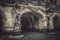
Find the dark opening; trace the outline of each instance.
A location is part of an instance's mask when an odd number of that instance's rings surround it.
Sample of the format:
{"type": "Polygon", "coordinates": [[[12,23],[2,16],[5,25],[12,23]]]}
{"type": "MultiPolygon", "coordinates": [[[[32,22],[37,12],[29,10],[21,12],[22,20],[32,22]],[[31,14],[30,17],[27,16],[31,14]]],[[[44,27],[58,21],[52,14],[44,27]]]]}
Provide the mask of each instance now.
{"type": "Polygon", "coordinates": [[[0,35],[2,31],[2,16],[0,14],[0,35]]]}
{"type": "Polygon", "coordinates": [[[38,22],[40,18],[44,17],[39,13],[35,13],[31,12],[30,13],[26,13],[22,15],[21,20],[22,30],[21,28],[22,32],[25,32],[34,31],[38,31],[40,30],[35,28],[38,27],[39,27],[39,22],[38,22]]]}
{"type": "Polygon", "coordinates": [[[55,16],[53,19],[53,24],[56,31],[59,30],[60,30],[60,20],[58,16],[55,16]]]}

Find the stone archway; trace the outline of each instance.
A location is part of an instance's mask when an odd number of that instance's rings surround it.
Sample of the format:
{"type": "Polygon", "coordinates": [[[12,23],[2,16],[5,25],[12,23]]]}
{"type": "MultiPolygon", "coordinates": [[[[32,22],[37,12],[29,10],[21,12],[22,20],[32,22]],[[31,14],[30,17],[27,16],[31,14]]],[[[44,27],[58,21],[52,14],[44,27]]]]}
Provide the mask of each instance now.
{"type": "Polygon", "coordinates": [[[55,30],[60,30],[60,15],[58,14],[54,16],[53,19],[53,25],[55,30]]]}
{"type": "Polygon", "coordinates": [[[60,14],[56,12],[53,12],[55,13],[51,16],[50,21],[52,29],[55,29],[55,32],[59,27],[58,26],[60,25],[60,21],[59,23],[60,18],[60,14]]]}
{"type": "Polygon", "coordinates": [[[21,30],[25,32],[28,31],[36,30],[34,31],[36,31],[41,29],[44,25],[42,24],[45,23],[41,21],[44,19],[43,15],[37,12],[27,12],[23,14],[22,13],[21,20],[21,27],[22,25],[21,30]]]}

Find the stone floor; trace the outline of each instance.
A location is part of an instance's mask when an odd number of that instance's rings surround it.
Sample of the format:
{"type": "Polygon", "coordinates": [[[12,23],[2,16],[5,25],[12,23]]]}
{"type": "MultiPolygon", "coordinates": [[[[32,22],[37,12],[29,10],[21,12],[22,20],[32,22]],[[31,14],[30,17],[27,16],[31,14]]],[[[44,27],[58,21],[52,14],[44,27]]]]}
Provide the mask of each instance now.
{"type": "Polygon", "coordinates": [[[25,34],[15,36],[9,35],[1,37],[0,36],[0,40],[60,40],[60,32],[48,32],[44,33],[38,32],[26,32],[28,33],[23,33],[25,34]]]}

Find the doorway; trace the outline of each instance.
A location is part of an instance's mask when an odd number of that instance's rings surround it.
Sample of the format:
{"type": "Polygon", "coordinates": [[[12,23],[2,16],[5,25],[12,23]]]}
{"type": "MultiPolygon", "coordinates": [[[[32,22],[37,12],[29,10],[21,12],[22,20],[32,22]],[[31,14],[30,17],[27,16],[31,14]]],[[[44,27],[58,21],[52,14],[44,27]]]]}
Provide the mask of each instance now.
{"type": "Polygon", "coordinates": [[[22,29],[21,27],[22,32],[26,32],[33,31],[39,31],[38,27],[39,29],[39,22],[41,18],[42,20],[43,16],[43,15],[39,13],[34,12],[36,13],[32,12],[27,12],[29,13],[24,13],[21,17],[21,23],[22,29]]]}
{"type": "Polygon", "coordinates": [[[58,15],[54,17],[53,20],[54,29],[57,31],[58,30],[60,30],[60,19],[58,15]]]}

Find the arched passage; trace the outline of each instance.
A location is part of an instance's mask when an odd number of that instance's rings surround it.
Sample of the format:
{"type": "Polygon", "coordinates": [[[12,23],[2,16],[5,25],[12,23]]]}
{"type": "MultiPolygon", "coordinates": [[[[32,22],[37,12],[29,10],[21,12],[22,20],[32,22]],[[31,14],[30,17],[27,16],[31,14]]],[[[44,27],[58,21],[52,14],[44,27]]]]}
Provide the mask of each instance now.
{"type": "Polygon", "coordinates": [[[39,25],[39,21],[40,21],[44,18],[42,14],[35,12],[27,12],[23,14],[22,13],[21,19],[21,23],[22,29],[21,27],[22,32],[32,31],[36,31],[39,30],[40,26],[39,25]]]}
{"type": "Polygon", "coordinates": [[[53,18],[53,25],[55,30],[60,30],[60,17],[59,19],[60,16],[59,15],[55,15],[53,18]]]}

